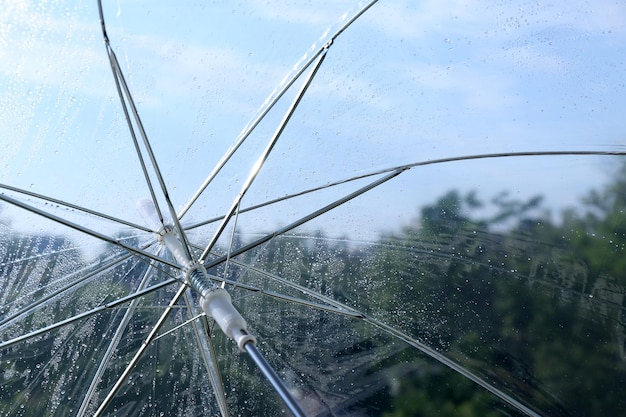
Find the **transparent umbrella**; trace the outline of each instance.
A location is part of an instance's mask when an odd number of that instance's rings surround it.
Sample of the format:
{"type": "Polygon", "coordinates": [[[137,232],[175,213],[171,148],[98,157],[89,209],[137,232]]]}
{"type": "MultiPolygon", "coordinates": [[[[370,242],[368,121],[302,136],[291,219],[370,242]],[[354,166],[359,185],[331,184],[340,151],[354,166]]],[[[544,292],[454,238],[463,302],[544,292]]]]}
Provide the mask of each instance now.
{"type": "Polygon", "coordinates": [[[624,126],[626,6],[610,1],[545,4],[532,2],[382,1],[368,3],[338,2],[154,3],[11,2],[0,9],[1,144],[0,165],[0,415],[121,415],[128,416],[211,415],[409,416],[432,415],[619,415],[624,408],[624,320],[626,217],[624,126]]]}

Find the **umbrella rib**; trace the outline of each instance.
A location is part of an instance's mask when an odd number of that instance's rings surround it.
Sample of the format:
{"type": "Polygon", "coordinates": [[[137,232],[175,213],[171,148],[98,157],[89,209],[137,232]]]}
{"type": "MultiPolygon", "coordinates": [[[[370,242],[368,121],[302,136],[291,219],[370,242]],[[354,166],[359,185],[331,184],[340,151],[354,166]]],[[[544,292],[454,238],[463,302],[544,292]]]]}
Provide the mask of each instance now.
{"type": "MultiPolygon", "coordinates": [[[[399,338],[417,348],[424,353],[443,364],[458,372],[521,411],[531,416],[539,416],[535,412],[509,395],[489,384],[481,378],[445,356],[424,344],[400,331],[355,309],[324,295],[317,293],[299,285],[285,280],[272,274],[252,268],[256,272],[260,272],[269,277],[278,280],[282,283],[291,286],[317,298],[322,299],[336,308],[330,308],[317,304],[308,302],[291,297],[285,296],[279,294],[279,298],[289,301],[294,301],[311,307],[318,308],[335,313],[356,318],[361,319],[377,327],[387,333],[399,338]]],[[[234,282],[233,284],[246,289],[254,290],[254,287],[234,282]]],[[[263,294],[273,296],[271,293],[258,289],[263,294]]]]}
{"type": "Polygon", "coordinates": [[[172,278],[170,279],[154,285],[145,289],[120,298],[116,300],[78,314],[50,325],[8,340],[6,341],[0,342],[0,349],[3,349],[24,341],[28,340],[46,333],[73,323],[79,320],[87,318],[131,301],[135,299],[151,293],[175,283],[179,283],[181,282],[177,279],[172,278]]]}
{"type": "Polygon", "coordinates": [[[140,117],[128,86],[115,54],[110,44],[105,25],[101,0],[98,0],[99,10],[104,42],[116,85],[120,101],[122,105],[129,129],[144,175],[149,190],[160,222],[164,223],[163,215],[159,207],[155,192],[135,133],[128,113],[126,101],[127,101],[149,158],[171,217],[183,243],[183,247],[189,259],[193,259],[192,253],[189,249],[189,244],[172,203],[168,190],[140,117]]]}
{"type": "MultiPolygon", "coordinates": [[[[343,197],[285,226],[250,243],[232,251],[231,257],[237,256],[249,250],[261,245],[275,237],[283,234],[351,200],[375,188],[397,176],[407,169],[398,169],[377,180],[370,183],[343,197]]],[[[227,257],[225,255],[211,261],[205,263],[205,267],[208,269],[224,262],[227,257]]]]}
{"type": "Polygon", "coordinates": [[[240,282],[214,276],[209,276],[212,280],[251,292],[282,300],[287,301],[321,310],[328,311],[346,316],[360,318],[364,317],[362,313],[352,308],[337,302],[331,298],[318,293],[300,285],[289,281],[263,270],[236,260],[232,259],[229,261],[236,265],[262,275],[264,275],[290,287],[300,291],[314,298],[330,304],[329,306],[305,300],[301,298],[291,296],[273,291],[266,290],[260,287],[240,282]]]}
{"type": "MultiPolygon", "coordinates": [[[[122,81],[124,81],[123,75],[121,71],[115,54],[112,50],[108,42],[108,38],[105,39],[108,56],[112,70],[117,91],[123,111],[135,148],[143,173],[147,185],[159,219],[162,224],[163,220],[163,216],[159,207],[153,185],[140,148],[128,110],[120,82],[120,76],[122,81]]],[[[126,86],[125,81],[123,85],[126,86]]]]}
{"type": "MultiPolygon", "coordinates": [[[[223,417],[228,417],[230,414],[228,408],[225,391],[214,348],[213,342],[208,331],[208,326],[204,327],[202,324],[208,324],[206,314],[204,313],[191,317],[188,321],[171,330],[172,331],[193,321],[192,325],[197,344],[213,389],[220,411],[223,417]]],[[[190,316],[193,315],[193,308],[192,303],[191,290],[187,289],[184,298],[185,303],[190,316]]]]}
{"type": "MultiPolygon", "coordinates": [[[[153,342],[160,339],[165,337],[190,324],[204,316],[207,314],[203,312],[193,316],[182,323],[170,329],[163,333],[161,333],[153,339],[153,342]]],[[[189,307],[185,306],[184,308],[188,310],[189,310],[189,307]]],[[[185,298],[187,298],[187,295],[185,295],[185,298]]]]}
{"type": "MultiPolygon", "coordinates": [[[[189,259],[193,259],[192,253],[189,249],[189,243],[184,232],[172,203],[170,196],[153,151],[146,133],[144,129],[130,92],[122,74],[121,70],[118,65],[117,69],[119,73],[125,93],[128,98],[133,115],[139,128],[140,134],[149,157],[159,184],[171,218],[177,230],[179,235],[183,242],[183,247],[189,259]]],[[[153,201],[161,222],[164,223],[163,217],[158,207],[158,203],[153,191],[151,190],[153,197],[153,201]]],[[[135,145],[139,154],[141,153],[137,144],[135,145]]],[[[133,139],[136,143],[137,139],[134,134],[133,139]]],[[[147,171],[145,174],[147,180],[149,181],[147,171]]],[[[145,165],[144,170],[145,173],[145,165]]]]}
{"type": "MultiPolygon", "coordinates": [[[[29,304],[32,308],[35,304],[39,304],[79,284],[93,276],[120,263],[125,261],[130,258],[133,254],[126,254],[122,255],[118,254],[116,255],[112,255],[102,261],[111,261],[90,272],[79,280],[66,285],[64,287],[60,288],[31,304],[29,304]]],[[[57,279],[56,279],[47,285],[55,285],[72,277],[72,276],[84,273],[92,267],[85,267],[80,270],[57,279]]],[[[7,322],[13,319],[29,307],[25,307],[19,312],[15,312],[10,316],[0,320],[0,329],[7,322]]],[[[9,307],[21,299],[19,298],[6,303],[0,310],[0,311],[9,307]]],[[[24,295],[26,297],[31,296],[42,289],[36,289],[24,295]]],[[[19,259],[19,262],[27,260],[34,259],[32,258],[19,259]]],[[[145,249],[153,244],[151,243],[144,246],[142,249],[145,249]]],[[[46,256],[58,253],[59,252],[54,252],[41,256],[46,256]]],[[[13,263],[18,262],[17,260],[12,262],[13,263]]],[[[0,265],[7,265],[6,263],[0,265]]]]}
{"type": "Polygon", "coordinates": [[[287,281],[280,281],[287,285],[300,290],[306,294],[324,301],[331,305],[325,305],[313,302],[296,297],[291,296],[272,291],[266,290],[259,287],[230,280],[224,280],[218,279],[216,280],[253,293],[258,293],[265,296],[297,304],[346,316],[356,318],[362,318],[365,316],[356,310],[338,303],[315,292],[287,281]]]}
{"type": "MultiPolygon", "coordinates": [[[[139,145],[132,123],[122,89],[121,82],[126,85],[125,81],[115,54],[111,47],[106,28],[101,0],[98,0],[98,6],[103,38],[107,52],[107,55],[112,72],[121,106],[135,147],[136,153],[139,159],[145,180],[148,187],[157,212],[158,217],[161,223],[163,223],[163,217],[158,205],[156,195],[141,151],[139,145]]],[[[132,97],[130,97],[130,103],[133,104],[132,97]]],[[[128,89],[125,89],[128,95],[128,89]]]]}
{"type": "Polygon", "coordinates": [[[333,299],[317,292],[313,291],[308,288],[285,279],[256,267],[245,264],[236,260],[230,260],[236,265],[272,279],[326,303],[331,305],[327,306],[321,304],[282,294],[271,291],[268,291],[258,287],[230,280],[223,280],[228,284],[248,290],[252,292],[258,292],[264,295],[285,300],[299,304],[348,316],[360,318],[364,317],[362,313],[354,309],[336,301],[333,299]]]}
{"type": "MultiPolygon", "coordinates": [[[[68,344],[68,341],[76,336],[80,329],[76,328],[71,331],[64,339],[63,343],[50,349],[50,353],[51,355],[47,362],[40,367],[35,378],[33,378],[23,390],[26,392],[32,392],[33,389],[37,390],[41,389],[42,382],[46,380],[46,374],[50,368],[54,366],[55,358],[62,360],[61,357],[64,346],[68,344]]],[[[15,415],[14,413],[18,408],[21,402],[17,401],[13,401],[14,405],[9,411],[7,415],[15,415]]]]}
{"type": "MultiPolygon", "coordinates": [[[[270,200],[238,210],[240,214],[255,210],[318,191],[342,185],[363,179],[384,174],[398,170],[407,170],[421,166],[452,162],[458,162],[472,160],[511,157],[563,156],[626,156],[626,151],[537,151],[535,152],[529,151],[518,152],[479,154],[421,161],[409,164],[405,164],[360,174],[340,180],[328,183],[284,196],[270,200]]],[[[213,218],[186,226],[185,230],[191,230],[200,227],[222,220],[223,216],[213,218]]]]}
{"type": "MultiPolygon", "coordinates": [[[[460,365],[444,356],[413,338],[379,321],[368,316],[361,312],[331,298],[322,295],[276,276],[253,267],[248,267],[256,272],[260,272],[266,276],[305,292],[309,295],[319,298],[329,303],[335,307],[334,309],[307,302],[300,302],[300,300],[280,295],[277,297],[288,301],[294,301],[304,305],[316,308],[322,307],[324,310],[361,319],[371,324],[392,335],[400,338],[443,364],[460,373],[479,385],[505,401],[529,415],[536,416],[535,412],[512,398],[507,394],[495,388],[474,374],[464,368],[460,365]]],[[[233,282],[233,284],[252,291],[256,290],[254,287],[233,282]]],[[[273,294],[259,289],[258,291],[265,295],[273,296],[273,294]]],[[[237,263],[241,266],[247,267],[241,263],[237,263]]]]}
{"type": "Polygon", "coordinates": [[[252,292],[294,303],[347,316],[361,318],[363,317],[362,313],[342,304],[338,303],[333,299],[318,293],[300,285],[281,278],[275,275],[263,270],[236,260],[232,259],[229,261],[236,265],[262,275],[266,276],[324,302],[331,304],[329,306],[268,290],[255,286],[228,279],[210,276],[213,280],[252,292]]]}
{"type": "MultiPolygon", "coordinates": [[[[78,411],[77,416],[84,416],[87,412],[89,405],[103,374],[107,367],[122,336],[130,321],[131,317],[134,313],[139,302],[138,298],[131,301],[121,321],[112,337],[93,377],[89,387],[83,399],[82,403],[78,411]]],[[[138,291],[144,289],[150,280],[150,276],[156,262],[152,261],[143,276],[137,288],[138,291]]]]}
{"type": "Polygon", "coordinates": [[[228,276],[230,260],[232,250],[236,233],[237,224],[240,212],[240,204],[238,204],[236,210],[231,233],[230,240],[227,251],[227,257],[224,266],[223,270],[223,274],[224,280],[228,276]]]}
{"type": "Polygon", "coordinates": [[[428,356],[464,376],[496,396],[507,403],[529,416],[536,417],[540,417],[541,415],[503,391],[497,388],[458,363],[412,337],[380,321],[369,316],[364,315],[363,320],[385,332],[400,339],[419,350],[428,356]]]}
{"type": "MultiPolygon", "coordinates": [[[[41,253],[36,255],[32,255],[15,259],[8,260],[0,263],[0,267],[14,266],[23,264],[24,263],[35,262],[43,258],[57,256],[65,253],[76,252],[81,249],[77,247],[69,247],[71,248],[60,249],[41,253]]],[[[5,307],[12,304],[15,300],[7,303],[2,307],[5,307]]],[[[35,290],[30,293],[37,291],[35,290]]]]}
{"type": "Polygon", "coordinates": [[[373,0],[365,5],[356,13],[341,26],[333,35],[330,39],[330,42],[334,42],[335,39],[339,36],[353,23],[358,19],[374,5],[379,1],[377,0],[373,0]]]}
{"type": "Polygon", "coordinates": [[[223,387],[223,383],[221,374],[219,369],[217,355],[215,349],[215,345],[210,335],[210,328],[208,320],[208,317],[205,315],[198,319],[202,322],[204,331],[203,334],[205,334],[208,342],[208,347],[210,356],[215,367],[214,375],[211,377],[215,380],[215,384],[222,387],[222,393],[224,394],[224,398],[219,400],[225,404],[219,404],[220,409],[224,417],[228,417],[230,414],[228,410],[228,406],[225,397],[225,391],[223,387]]]}
{"type": "Polygon", "coordinates": [[[374,171],[359,177],[354,177],[355,179],[378,175],[398,169],[411,169],[417,167],[445,163],[484,159],[490,159],[514,157],[529,157],[552,156],[626,156],[626,151],[599,151],[566,150],[562,151],[523,151],[479,154],[466,155],[422,161],[374,171]]]}
{"type": "MultiPolygon", "coordinates": [[[[239,214],[248,212],[295,198],[318,191],[349,183],[355,181],[390,172],[404,168],[404,166],[391,168],[373,173],[360,174],[346,179],[332,182],[287,195],[260,203],[255,205],[244,208],[239,210],[239,214]]],[[[184,229],[188,231],[222,220],[225,217],[223,215],[189,225],[184,229]]]]}
{"type": "Polygon", "coordinates": [[[76,230],[87,234],[100,240],[120,247],[136,255],[140,255],[177,269],[182,269],[181,266],[162,258],[138,248],[133,247],[123,243],[122,241],[103,234],[60,217],[48,212],[35,207],[3,194],[0,194],[0,199],[6,202],[26,210],[32,213],[36,214],[76,230]]]}
{"type": "Polygon", "coordinates": [[[119,224],[144,231],[151,232],[147,227],[118,218],[81,206],[47,196],[20,188],[11,186],[4,184],[0,184],[0,188],[26,195],[49,202],[50,203],[62,206],[108,220],[112,221],[119,224]]]}
{"type": "Polygon", "coordinates": [[[202,263],[208,257],[211,250],[221,235],[230,219],[237,209],[242,199],[249,189],[256,178],[288,123],[301,101],[303,97],[318,71],[324,60],[326,53],[322,53],[318,58],[314,66],[309,73],[303,84],[280,123],[277,129],[259,158],[253,166],[251,171],[240,192],[236,197],[227,213],[222,220],[222,221],[199,259],[202,263]]]}
{"type": "MultiPolygon", "coordinates": [[[[108,263],[89,273],[80,279],[62,287],[47,295],[33,302],[4,318],[0,322],[0,329],[12,324],[12,322],[43,307],[60,295],[73,288],[80,288],[80,286],[89,282],[89,280],[99,274],[128,259],[133,255],[130,254],[125,254],[120,259],[116,259],[108,263]]],[[[67,276],[69,277],[83,273],[83,269],[67,276]]]]}
{"type": "Polygon", "coordinates": [[[181,219],[184,216],[214,179],[238,149],[275,105],[291,87],[295,82],[320,55],[325,54],[337,37],[342,33],[355,21],[379,0],[373,0],[364,6],[341,26],[334,33],[325,44],[315,50],[315,52],[309,55],[309,57],[293,75],[282,82],[283,86],[279,91],[273,90],[257,112],[257,116],[249,123],[239,135],[234,143],[222,157],[216,166],[196,192],[180,211],[177,218],[181,219]]]}
{"type": "Polygon", "coordinates": [[[182,219],[197,200],[239,148],[275,105],[283,96],[295,82],[318,57],[324,51],[321,47],[302,67],[300,70],[295,73],[277,94],[273,96],[274,92],[265,100],[264,104],[257,112],[258,116],[249,123],[239,135],[234,143],[223,156],[196,192],[180,211],[178,215],[179,219],[182,219]]]}
{"type": "Polygon", "coordinates": [[[178,302],[188,288],[186,284],[181,284],[177,292],[173,297],[164,311],[136,353],[98,408],[94,414],[94,417],[97,417],[101,415],[124,383],[153,340],[157,335],[157,333],[166,321],[174,307],[178,302]]]}

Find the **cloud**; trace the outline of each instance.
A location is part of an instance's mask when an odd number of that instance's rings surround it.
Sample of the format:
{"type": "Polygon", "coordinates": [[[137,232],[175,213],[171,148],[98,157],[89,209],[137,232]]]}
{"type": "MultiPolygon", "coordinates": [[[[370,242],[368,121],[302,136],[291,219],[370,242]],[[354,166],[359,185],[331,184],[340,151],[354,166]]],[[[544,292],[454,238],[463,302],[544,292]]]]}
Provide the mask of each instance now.
{"type": "Polygon", "coordinates": [[[558,2],[554,4],[522,1],[505,2],[500,4],[489,1],[445,0],[428,0],[417,2],[406,0],[398,0],[378,3],[364,18],[369,26],[389,36],[416,39],[435,34],[444,34],[449,37],[459,36],[474,39],[483,39],[496,37],[501,41],[517,36],[521,33],[530,33],[534,31],[557,27],[580,33],[597,32],[616,32],[626,33],[626,4],[609,0],[599,0],[591,3],[580,0],[565,2],[558,2]]]}
{"type": "Polygon", "coordinates": [[[445,94],[454,94],[460,97],[466,106],[485,110],[501,110],[518,102],[514,92],[515,83],[504,74],[487,68],[463,65],[455,66],[447,66],[428,64],[415,64],[410,71],[412,81],[422,89],[429,91],[439,91],[445,94]]]}
{"type": "Polygon", "coordinates": [[[245,3],[252,11],[252,12],[264,19],[268,19],[300,25],[306,25],[318,28],[325,25],[332,25],[336,23],[340,16],[348,15],[358,9],[361,3],[354,0],[344,0],[324,1],[304,2],[297,4],[271,4],[266,0],[252,0],[245,3]]]}
{"type": "Polygon", "coordinates": [[[382,1],[377,4],[365,15],[363,20],[371,27],[388,36],[416,39],[435,33],[446,33],[450,35],[457,33],[464,33],[467,25],[475,21],[478,16],[473,12],[475,9],[474,2],[463,0],[428,0],[419,2],[407,0],[403,0],[393,3],[389,3],[382,1]]]}
{"type": "Polygon", "coordinates": [[[64,91],[80,90],[80,94],[106,95],[100,78],[102,74],[101,67],[108,71],[103,43],[95,41],[100,29],[95,15],[89,22],[82,14],[86,9],[70,10],[42,4],[21,1],[1,10],[0,21],[0,75],[14,84],[28,90],[63,86],[64,91]]]}

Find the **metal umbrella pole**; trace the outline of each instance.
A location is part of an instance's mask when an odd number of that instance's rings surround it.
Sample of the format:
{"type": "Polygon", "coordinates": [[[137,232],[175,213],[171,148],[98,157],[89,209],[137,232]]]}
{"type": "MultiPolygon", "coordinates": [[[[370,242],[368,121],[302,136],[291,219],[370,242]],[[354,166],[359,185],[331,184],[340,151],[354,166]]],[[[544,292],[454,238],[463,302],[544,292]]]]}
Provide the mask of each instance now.
{"type": "Polygon", "coordinates": [[[199,263],[190,258],[189,251],[185,249],[174,227],[163,225],[157,216],[155,207],[152,200],[146,199],[138,202],[137,207],[151,227],[157,230],[159,242],[167,248],[178,263],[182,265],[185,282],[200,294],[200,306],[206,314],[214,319],[225,334],[236,342],[240,350],[247,352],[291,412],[296,417],[306,417],[306,413],[262,354],[256,345],[256,338],[247,332],[247,324],[245,320],[233,305],[230,295],[225,289],[218,286],[208,278],[205,268],[199,263]]]}
{"type": "Polygon", "coordinates": [[[244,348],[269,382],[270,382],[274,389],[295,417],[306,416],[306,415],[300,405],[271,366],[267,361],[258,348],[255,343],[249,342],[244,345],[244,348]]]}

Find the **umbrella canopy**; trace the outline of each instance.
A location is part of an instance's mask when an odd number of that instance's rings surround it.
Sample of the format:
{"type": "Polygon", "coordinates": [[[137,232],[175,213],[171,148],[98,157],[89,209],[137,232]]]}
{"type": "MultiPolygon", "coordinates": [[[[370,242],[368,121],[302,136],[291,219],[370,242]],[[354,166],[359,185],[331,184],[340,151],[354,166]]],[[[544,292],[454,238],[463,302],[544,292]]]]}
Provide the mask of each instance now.
{"type": "Polygon", "coordinates": [[[103,2],[101,15],[96,2],[34,2],[23,0],[4,5],[0,11],[0,144],[0,415],[126,415],[130,416],[277,415],[288,411],[251,361],[200,306],[204,299],[190,278],[194,270],[228,292],[260,349],[305,413],[312,416],[531,415],[619,415],[626,406],[622,388],[626,379],[624,318],[626,221],[625,105],[626,6],[610,1],[557,3],[432,1],[207,3],[171,4],[103,2]],[[136,203],[148,199],[158,211],[143,218],[136,203]],[[168,235],[180,245],[186,265],[167,242],[168,235]]]}

